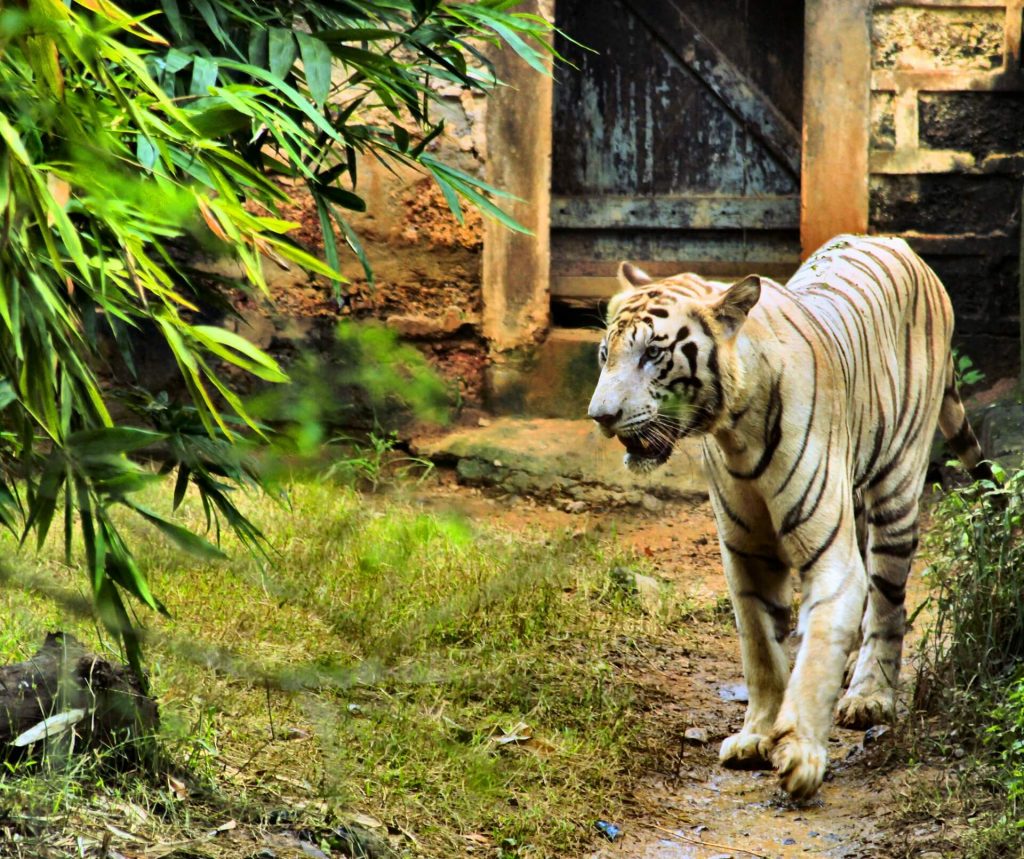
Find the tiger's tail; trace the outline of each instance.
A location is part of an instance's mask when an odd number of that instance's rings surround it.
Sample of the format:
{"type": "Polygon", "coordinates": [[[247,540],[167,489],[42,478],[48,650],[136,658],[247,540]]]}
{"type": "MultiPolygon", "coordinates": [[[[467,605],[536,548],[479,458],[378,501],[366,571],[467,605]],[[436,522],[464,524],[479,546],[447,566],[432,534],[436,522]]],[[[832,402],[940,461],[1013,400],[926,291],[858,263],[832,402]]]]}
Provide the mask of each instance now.
{"type": "Polygon", "coordinates": [[[967,469],[974,480],[984,480],[995,481],[991,466],[985,459],[983,450],[970,424],[957,388],[953,359],[951,354],[947,361],[946,384],[939,417],[939,428],[953,452],[967,469]]]}

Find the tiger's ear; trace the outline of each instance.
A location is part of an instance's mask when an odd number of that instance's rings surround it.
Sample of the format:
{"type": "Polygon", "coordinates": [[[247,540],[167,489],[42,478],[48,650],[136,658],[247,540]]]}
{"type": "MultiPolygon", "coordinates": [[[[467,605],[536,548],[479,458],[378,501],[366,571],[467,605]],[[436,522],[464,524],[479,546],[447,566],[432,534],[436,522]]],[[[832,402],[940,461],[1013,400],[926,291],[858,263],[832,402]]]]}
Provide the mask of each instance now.
{"type": "Polygon", "coordinates": [[[645,272],[628,262],[624,261],[618,266],[617,277],[621,290],[609,300],[606,313],[606,320],[610,323],[617,313],[623,302],[636,288],[653,283],[653,279],[645,272]]]}
{"type": "Polygon", "coordinates": [[[636,287],[647,285],[654,282],[653,278],[649,276],[646,272],[626,261],[622,261],[619,266],[617,276],[620,286],[625,290],[630,290],[636,287]]]}
{"type": "Polygon", "coordinates": [[[761,288],[761,281],[758,275],[750,275],[736,283],[726,290],[722,297],[712,308],[717,321],[721,324],[725,334],[731,337],[737,332],[746,319],[748,314],[760,298],[761,288]]]}

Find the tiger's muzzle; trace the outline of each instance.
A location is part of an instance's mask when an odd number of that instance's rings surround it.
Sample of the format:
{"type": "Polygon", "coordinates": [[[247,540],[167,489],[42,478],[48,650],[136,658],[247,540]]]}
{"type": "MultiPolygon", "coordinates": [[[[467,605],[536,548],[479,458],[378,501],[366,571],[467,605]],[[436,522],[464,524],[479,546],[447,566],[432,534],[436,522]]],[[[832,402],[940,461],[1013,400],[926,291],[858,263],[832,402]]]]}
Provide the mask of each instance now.
{"type": "Polygon", "coordinates": [[[639,472],[649,472],[662,465],[671,457],[678,435],[675,425],[663,424],[655,419],[646,424],[633,433],[617,436],[627,452],[623,463],[631,470],[639,472]]]}

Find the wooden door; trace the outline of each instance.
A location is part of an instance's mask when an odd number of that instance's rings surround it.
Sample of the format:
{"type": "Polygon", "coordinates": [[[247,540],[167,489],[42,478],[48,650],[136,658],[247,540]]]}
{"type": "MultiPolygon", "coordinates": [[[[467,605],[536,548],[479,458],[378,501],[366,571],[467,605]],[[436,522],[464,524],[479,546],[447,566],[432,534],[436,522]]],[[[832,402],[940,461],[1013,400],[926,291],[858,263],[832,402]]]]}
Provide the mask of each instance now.
{"type": "Polygon", "coordinates": [[[559,36],[557,49],[577,67],[556,70],[553,125],[551,279],[554,306],[592,303],[615,292],[614,273],[619,259],[631,259],[655,275],[689,270],[723,278],[752,272],[785,277],[799,264],[800,125],[802,97],[803,1],[714,0],[556,0],[556,25],[581,46],[559,36]]]}

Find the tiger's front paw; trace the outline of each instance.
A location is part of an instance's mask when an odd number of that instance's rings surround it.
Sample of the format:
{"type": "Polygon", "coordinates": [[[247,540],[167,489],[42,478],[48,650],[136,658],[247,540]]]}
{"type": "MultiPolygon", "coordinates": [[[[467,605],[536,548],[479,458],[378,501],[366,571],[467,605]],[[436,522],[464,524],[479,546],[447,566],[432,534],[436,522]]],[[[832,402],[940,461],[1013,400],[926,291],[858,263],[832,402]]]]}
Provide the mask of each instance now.
{"type": "Polygon", "coordinates": [[[843,727],[853,729],[863,730],[877,724],[894,722],[895,713],[894,696],[892,692],[878,692],[866,696],[846,694],[838,703],[836,722],[843,727]]]}
{"type": "Polygon", "coordinates": [[[778,772],[783,790],[795,799],[806,799],[813,795],[821,785],[825,774],[828,756],[826,746],[814,740],[791,732],[778,737],[771,754],[772,761],[778,772]]]}
{"type": "Polygon", "coordinates": [[[730,736],[724,740],[720,748],[719,758],[721,763],[724,767],[732,769],[751,770],[772,769],[770,758],[771,742],[768,736],[744,731],[730,736]]]}

